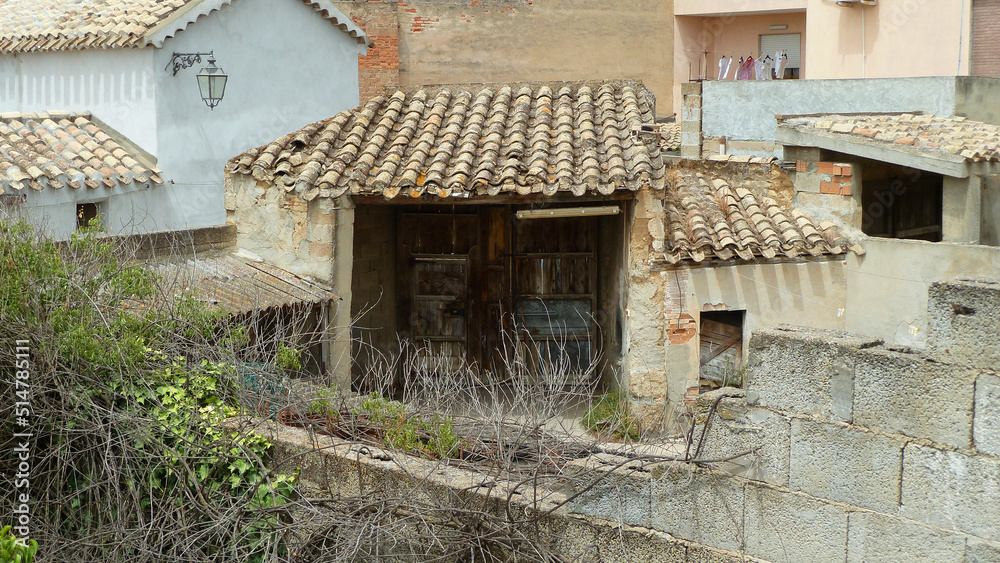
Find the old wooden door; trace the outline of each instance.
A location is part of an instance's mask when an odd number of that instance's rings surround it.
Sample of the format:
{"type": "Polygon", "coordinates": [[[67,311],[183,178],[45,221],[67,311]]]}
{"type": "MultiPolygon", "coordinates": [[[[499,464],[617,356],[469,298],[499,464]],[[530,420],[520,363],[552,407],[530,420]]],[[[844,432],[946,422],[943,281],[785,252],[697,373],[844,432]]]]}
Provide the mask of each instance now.
{"type": "Polygon", "coordinates": [[[478,217],[474,214],[440,213],[402,213],[399,224],[399,287],[401,291],[400,310],[402,332],[412,346],[406,351],[407,377],[417,373],[431,375],[453,373],[474,362],[475,358],[470,356],[470,319],[474,317],[475,304],[471,290],[478,246],[478,217]]]}

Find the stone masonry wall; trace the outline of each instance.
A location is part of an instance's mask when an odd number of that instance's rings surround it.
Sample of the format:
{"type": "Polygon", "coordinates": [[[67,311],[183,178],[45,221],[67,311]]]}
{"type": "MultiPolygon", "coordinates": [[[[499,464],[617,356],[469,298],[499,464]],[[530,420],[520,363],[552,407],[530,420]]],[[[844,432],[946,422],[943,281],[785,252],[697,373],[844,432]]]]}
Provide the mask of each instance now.
{"type": "Polygon", "coordinates": [[[242,174],[233,174],[226,177],[225,205],[227,212],[227,223],[235,223],[237,231],[237,246],[295,274],[311,276],[329,282],[334,282],[334,228],[336,224],[335,203],[327,198],[320,198],[308,203],[297,195],[242,174]]]}
{"type": "MultiPolygon", "coordinates": [[[[754,334],[747,390],[724,389],[699,397],[693,447],[698,450],[702,429],[706,431],[700,459],[731,459],[716,470],[693,470],[685,465],[663,465],[650,472],[619,472],[608,485],[574,504],[570,510],[635,526],[647,526],[673,536],[773,561],[1000,561],[1000,377],[996,369],[1000,351],[1000,281],[958,280],[934,284],[930,290],[931,344],[929,353],[886,347],[879,341],[842,332],[781,326],[754,334]],[[710,418],[709,413],[719,395],[732,395],[721,399],[710,418]]],[[[587,471],[608,471],[592,461],[587,471]]]]}

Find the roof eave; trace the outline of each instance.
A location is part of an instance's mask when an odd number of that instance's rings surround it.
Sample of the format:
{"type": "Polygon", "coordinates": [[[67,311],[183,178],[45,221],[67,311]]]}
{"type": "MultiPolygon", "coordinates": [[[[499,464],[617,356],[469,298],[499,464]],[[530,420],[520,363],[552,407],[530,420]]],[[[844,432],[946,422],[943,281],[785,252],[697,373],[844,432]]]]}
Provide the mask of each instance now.
{"type": "Polygon", "coordinates": [[[970,174],[968,162],[964,157],[910,148],[909,150],[902,146],[897,147],[887,143],[857,140],[843,134],[826,132],[788,124],[778,124],[775,141],[782,145],[813,147],[889,163],[957,178],[968,178],[970,174]]]}

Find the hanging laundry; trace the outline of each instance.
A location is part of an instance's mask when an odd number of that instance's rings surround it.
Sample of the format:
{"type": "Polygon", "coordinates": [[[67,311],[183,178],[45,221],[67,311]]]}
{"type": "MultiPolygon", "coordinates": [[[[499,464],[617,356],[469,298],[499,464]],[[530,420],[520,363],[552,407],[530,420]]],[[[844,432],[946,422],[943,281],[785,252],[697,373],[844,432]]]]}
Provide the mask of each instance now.
{"type": "Polygon", "coordinates": [[[755,67],[755,61],[752,56],[741,63],[740,67],[737,74],[737,80],[753,80],[755,77],[754,71],[755,67]]]}
{"type": "Polygon", "coordinates": [[[778,58],[777,65],[775,69],[775,77],[779,79],[783,79],[786,66],[787,66],[787,54],[781,51],[781,55],[778,58]]]}
{"type": "Polygon", "coordinates": [[[719,60],[719,69],[718,80],[725,80],[728,76],[732,63],[732,57],[728,58],[724,56],[719,60]]]}
{"type": "Polygon", "coordinates": [[[770,81],[773,77],[774,63],[770,56],[767,56],[763,62],[762,75],[760,79],[770,81]]]}
{"type": "Polygon", "coordinates": [[[754,78],[757,80],[763,80],[763,76],[764,62],[762,59],[757,59],[754,64],[754,78]]]}

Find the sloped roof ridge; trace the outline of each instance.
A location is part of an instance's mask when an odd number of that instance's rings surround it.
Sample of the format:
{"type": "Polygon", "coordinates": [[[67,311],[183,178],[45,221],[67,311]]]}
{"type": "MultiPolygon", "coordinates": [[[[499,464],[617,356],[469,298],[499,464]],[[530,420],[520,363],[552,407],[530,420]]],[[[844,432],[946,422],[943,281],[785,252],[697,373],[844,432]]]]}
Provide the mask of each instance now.
{"type": "Polygon", "coordinates": [[[844,254],[849,251],[859,254],[865,253],[863,247],[851,241],[837,225],[827,221],[817,222],[808,214],[794,206],[781,204],[767,193],[761,193],[727,174],[720,167],[725,164],[706,163],[702,170],[679,167],[671,168],[671,181],[664,193],[663,212],[662,225],[650,227],[654,235],[653,249],[661,257],[656,260],[672,265],[685,261],[774,259],[844,254]]]}
{"type": "MultiPolygon", "coordinates": [[[[162,43],[201,17],[231,4],[233,0],[54,0],[41,4],[33,0],[6,0],[0,4],[0,53],[79,50],[97,48],[141,47],[148,45],[162,47],[162,43]]],[[[371,45],[370,40],[363,30],[329,0],[300,0],[361,44],[371,45]]]]}
{"type": "Polygon", "coordinates": [[[653,123],[653,97],[639,81],[598,81],[439,85],[394,90],[328,119],[309,124],[298,131],[231,158],[226,171],[253,175],[256,179],[276,182],[310,200],[318,196],[381,195],[391,199],[402,193],[415,198],[430,193],[443,197],[506,193],[551,195],[558,191],[609,194],[616,190],[635,190],[642,186],[662,188],[664,167],[655,139],[643,139],[638,126],[653,123]]]}
{"type": "Polygon", "coordinates": [[[162,184],[161,171],[152,164],[147,154],[112,129],[106,127],[88,112],[43,111],[35,113],[8,112],[0,114],[0,193],[21,193],[29,187],[36,191],[67,188],[73,189],[120,188],[131,186],[162,184]]]}

